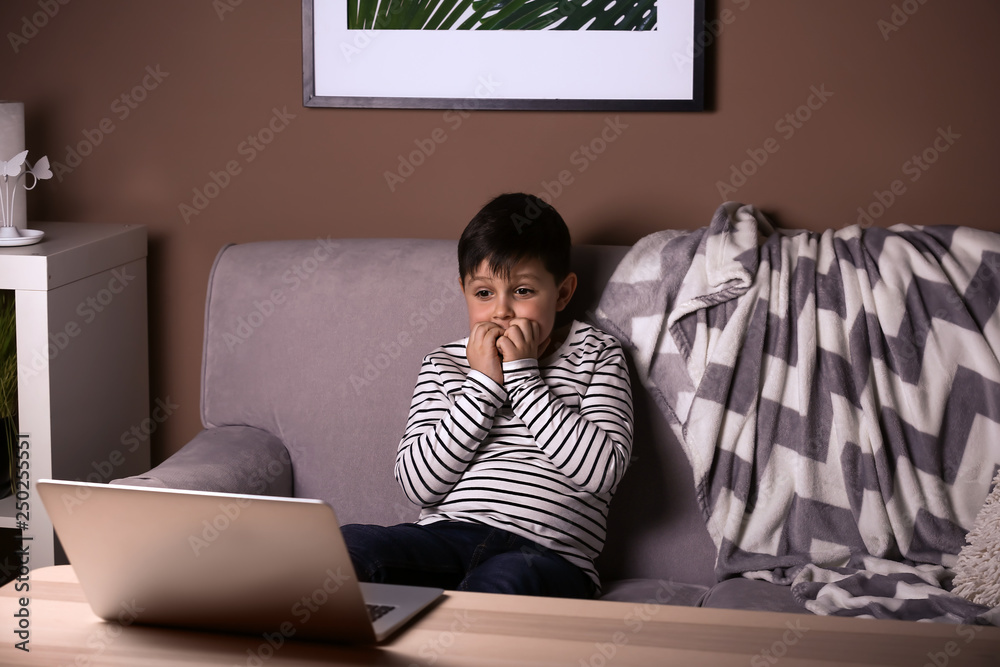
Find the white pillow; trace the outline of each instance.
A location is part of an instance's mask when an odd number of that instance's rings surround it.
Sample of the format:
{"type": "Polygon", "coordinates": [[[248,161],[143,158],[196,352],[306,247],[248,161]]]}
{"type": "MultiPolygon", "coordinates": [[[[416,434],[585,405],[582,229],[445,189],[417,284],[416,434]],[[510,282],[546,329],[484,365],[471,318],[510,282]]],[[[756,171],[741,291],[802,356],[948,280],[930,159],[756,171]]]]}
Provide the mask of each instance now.
{"type": "Polygon", "coordinates": [[[953,581],[953,592],[975,603],[993,607],[1000,606],[1000,471],[993,480],[993,489],[978,514],[973,529],[966,535],[966,544],[960,551],[954,570],[956,575],[953,581]]]}

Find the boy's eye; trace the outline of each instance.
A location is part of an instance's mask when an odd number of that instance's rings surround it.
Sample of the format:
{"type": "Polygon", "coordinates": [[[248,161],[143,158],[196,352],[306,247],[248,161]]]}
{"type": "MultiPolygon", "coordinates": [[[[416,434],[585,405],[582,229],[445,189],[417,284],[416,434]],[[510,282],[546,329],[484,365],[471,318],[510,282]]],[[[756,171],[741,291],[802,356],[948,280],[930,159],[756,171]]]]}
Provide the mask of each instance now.
{"type": "Polygon", "coordinates": [[[535,291],[530,288],[522,287],[515,290],[515,293],[519,296],[526,296],[531,294],[535,291]]]}
{"type": "Polygon", "coordinates": [[[475,292],[475,297],[482,299],[490,297],[490,290],[480,289],[475,292]]]}

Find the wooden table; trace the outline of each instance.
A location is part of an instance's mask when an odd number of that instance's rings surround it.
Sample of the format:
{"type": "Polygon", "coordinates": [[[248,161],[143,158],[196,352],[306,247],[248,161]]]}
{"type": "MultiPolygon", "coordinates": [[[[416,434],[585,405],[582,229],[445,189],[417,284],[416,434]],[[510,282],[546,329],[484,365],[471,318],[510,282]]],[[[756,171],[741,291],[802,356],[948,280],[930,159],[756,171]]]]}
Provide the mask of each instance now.
{"type": "Polygon", "coordinates": [[[382,647],[348,647],[292,641],[268,642],[262,637],[193,632],[128,624],[104,623],[91,612],[70,565],[35,570],[30,577],[29,653],[14,648],[20,597],[12,582],[0,590],[0,665],[156,667],[165,665],[273,667],[314,665],[356,665],[474,667],[481,665],[561,665],[570,667],[738,665],[742,667],[876,665],[950,667],[1000,665],[1000,628],[825,617],[802,615],[664,606],[652,604],[586,601],[449,592],[442,603],[382,647]]]}

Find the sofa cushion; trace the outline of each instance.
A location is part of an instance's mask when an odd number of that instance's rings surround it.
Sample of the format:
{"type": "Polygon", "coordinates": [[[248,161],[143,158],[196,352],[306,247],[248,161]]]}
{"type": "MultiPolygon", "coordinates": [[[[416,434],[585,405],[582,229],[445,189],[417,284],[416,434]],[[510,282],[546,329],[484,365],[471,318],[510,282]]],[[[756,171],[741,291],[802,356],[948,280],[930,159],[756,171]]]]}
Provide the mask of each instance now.
{"type": "Polygon", "coordinates": [[[267,432],[253,427],[227,426],[203,430],[180,450],[163,463],[143,474],[111,481],[112,484],[207,491],[226,493],[248,493],[260,495],[290,496],[293,488],[290,460],[287,450],[279,439],[267,432]]]}
{"type": "Polygon", "coordinates": [[[721,582],[712,587],[701,599],[699,606],[717,608],[783,612],[809,614],[808,610],[793,597],[790,586],[773,584],[769,582],[744,578],[732,578],[721,582]]]}
{"type": "Polygon", "coordinates": [[[684,606],[698,606],[700,601],[709,590],[709,586],[673,582],[668,580],[642,579],[641,578],[614,581],[604,584],[601,600],[684,606]]]}
{"type": "Polygon", "coordinates": [[[669,579],[708,586],[716,582],[714,571],[716,552],[695,496],[692,470],[673,432],[647,392],[633,378],[634,437],[632,461],[611,503],[608,522],[608,535],[605,547],[596,564],[604,581],[632,578],[669,579]]]}

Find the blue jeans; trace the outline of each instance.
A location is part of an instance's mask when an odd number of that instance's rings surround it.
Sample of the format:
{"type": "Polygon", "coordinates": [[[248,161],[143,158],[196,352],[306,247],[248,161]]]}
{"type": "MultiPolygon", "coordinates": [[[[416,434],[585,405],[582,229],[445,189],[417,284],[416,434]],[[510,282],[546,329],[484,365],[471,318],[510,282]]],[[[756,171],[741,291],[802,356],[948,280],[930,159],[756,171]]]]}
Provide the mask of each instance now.
{"type": "Polygon", "coordinates": [[[361,581],[437,587],[454,590],[576,598],[593,598],[596,589],[585,572],[551,550],[532,541],[503,530],[479,524],[454,521],[442,521],[426,525],[404,524],[388,527],[360,524],[344,525],[342,531],[358,577],[361,581]]]}

